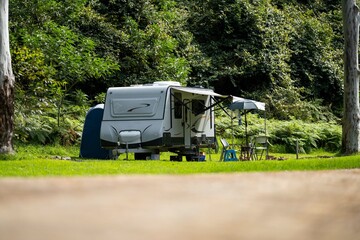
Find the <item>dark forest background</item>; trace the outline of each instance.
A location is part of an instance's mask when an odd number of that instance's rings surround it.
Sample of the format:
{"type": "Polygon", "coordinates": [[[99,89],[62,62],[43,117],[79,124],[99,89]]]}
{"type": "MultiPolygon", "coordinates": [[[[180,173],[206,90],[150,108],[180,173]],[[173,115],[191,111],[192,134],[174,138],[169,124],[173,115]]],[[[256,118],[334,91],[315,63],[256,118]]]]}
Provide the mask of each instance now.
{"type": "Polygon", "coordinates": [[[343,44],[341,0],[126,0],[10,0],[10,39],[13,68],[16,79],[16,139],[25,142],[30,142],[72,144],[78,140],[85,114],[90,107],[102,102],[107,88],[111,86],[126,86],[157,81],[179,81],[185,86],[201,86],[213,88],[217,93],[234,95],[264,101],[267,105],[267,118],[281,120],[300,120],[308,123],[337,121],[341,119],[343,99],[343,44]]]}

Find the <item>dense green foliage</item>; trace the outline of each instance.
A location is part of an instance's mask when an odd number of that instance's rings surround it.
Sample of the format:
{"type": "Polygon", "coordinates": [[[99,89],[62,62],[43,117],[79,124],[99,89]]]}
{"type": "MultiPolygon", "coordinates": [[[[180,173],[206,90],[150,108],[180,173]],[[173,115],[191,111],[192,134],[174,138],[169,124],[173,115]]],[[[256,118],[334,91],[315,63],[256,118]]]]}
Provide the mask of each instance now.
{"type": "MultiPolygon", "coordinates": [[[[257,114],[247,114],[248,125],[247,130],[250,142],[251,136],[261,135],[265,135],[265,123],[266,125],[266,135],[269,136],[269,142],[271,143],[270,150],[275,152],[290,153],[296,153],[296,143],[299,147],[299,152],[304,153],[309,153],[317,149],[323,149],[330,152],[336,152],[340,150],[342,133],[341,127],[335,122],[325,122],[309,123],[299,120],[282,121],[273,119],[267,120],[258,116],[257,114]]],[[[242,123],[239,127],[237,118],[232,121],[230,120],[232,119],[223,115],[216,120],[218,133],[232,142],[240,144],[244,144],[245,134],[245,129],[244,116],[242,116],[242,123]]]]}
{"type": "Polygon", "coordinates": [[[268,124],[278,126],[280,130],[272,129],[273,141],[278,144],[294,142],[290,138],[295,137],[304,142],[303,146],[306,151],[315,147],[335,149],[338,143],[338,130],[329,129],[341,115],[342,103],[342,25],[340,0],[208,0],[204,1],[170,0],[11,0],[10,5],[10,29],[13,66],[16,79],[16,138],[23,142],[54,143],[71,144],[78,141],[83,119],[88,108],[101,100],[106,89],[111,86],[127,86],[131,84],[167,80],[178,81],[185,85],[200,85],[214,88],[216,92],[257,99],[267,103],[268,119],[301,120],[305,123],[294,121],[290,127],[280,124],[268,124]],[[320,130],[309,136],[311,131],[306,122],[325,122],[320,130]],[[325,137],[331,139],[331,143],[323,142],[325,137]]]}

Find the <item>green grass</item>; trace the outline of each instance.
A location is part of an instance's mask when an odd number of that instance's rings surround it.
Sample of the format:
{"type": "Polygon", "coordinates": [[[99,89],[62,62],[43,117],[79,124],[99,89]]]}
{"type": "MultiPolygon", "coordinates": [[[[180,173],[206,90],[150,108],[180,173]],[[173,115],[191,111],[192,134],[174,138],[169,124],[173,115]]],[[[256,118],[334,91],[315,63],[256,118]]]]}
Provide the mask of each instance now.
{"type": "Polygon", "coordinates": [[[276,160],[225,162],[218,162],[219,154],[212,154],[210,162],[207,154],[207,162],[173,162],[169,161],[170,153],[161,153],[161,160],[151,161],[135,161],[132,154],[128,155],[130,160],[122,160],[126,155],[122,155],[118,160],[88,160],[77,158],[79,151],[77,147],[71,147],[67,148],[54,146],[19,146],[16,155],[8,156],[0,156],[0,176],[5,177],[25,177],[48,176],[83,176],[106,175],[135,174],[184,174],[217,173],[254,172],[276,171],[317,170],[350,169],[360,168],[360,156],[352,156],[336,157],[334,154],[321,151],[308,155],[301,155],[296,160],[294,154],[272,154],[278,157],[282,157],[286,159],[282,161],[276,160]],[[52,158],[57,155],[60,156],[70,156],[73,160],[61,160],[52,158]]]}

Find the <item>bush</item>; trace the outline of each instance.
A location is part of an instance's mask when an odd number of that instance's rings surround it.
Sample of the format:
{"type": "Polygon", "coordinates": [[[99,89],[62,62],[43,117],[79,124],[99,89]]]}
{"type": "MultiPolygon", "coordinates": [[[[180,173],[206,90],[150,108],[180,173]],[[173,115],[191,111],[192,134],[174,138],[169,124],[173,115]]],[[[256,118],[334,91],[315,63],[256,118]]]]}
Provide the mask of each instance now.
{"type": "MultiPolygon", "coordinates": [[[[283,121],[270,119],[272,120],[266,120],[266,133],[269,137],[269,141],[273,146],[273,151],[278,151],[292,153],[296,152],[296,142],[298,142],[300,152],[308,153],[316,149],[323,149],[327,151],[335,152],[340,150],[342,133],[341,126],[335,122],[321,122],[311,123],[300,120],[283,121]]],[[[242,125],[238,126],[236,118],[231,125],[231,118],[225,114],[219,112],[216,119],[217,129],[217,135],[229,139],[235,138],[237,142],[244,142],[245,136],[244,116],[242,116],[242,125]]],[[[247,114],[248,124],[248,136],[252,136],[261,134],[265,134],[264,119],[255,114],[251,113],[247,114]]]]}
{"type": "Polygon", "coordinates": [[[315,149],[319,149],[322,148],[327,151],[335,152],[340,150],[341,146],[341,126],[333,122],[328,122],[308,123],[298,120],[291,121],[273,121],[268,125],[272,127],[269,129],[270,141],[274,144],[284,145],[287,152],[296,152],[296,142],[298,142],[300,152],[308,153],[315,149]]]}
{"type": "Polygon", "coordinates": [[[21,143],[42,144],[59,144],[64,146],[68,146],[79,143],[86,113],[89,108],[85,103],[80,104],[74,101],[65,101],[60,112],[56,104],[52,104],[51,99],[46,99],[46,101],[35,101],[33,97],[28,97],[25,95],[18,94],[15,104],[16,113],[15,114],[15,125],[14,136],[15,140],[21,143]],[[24,98],[20,98],[21,95],[24,98]]]}

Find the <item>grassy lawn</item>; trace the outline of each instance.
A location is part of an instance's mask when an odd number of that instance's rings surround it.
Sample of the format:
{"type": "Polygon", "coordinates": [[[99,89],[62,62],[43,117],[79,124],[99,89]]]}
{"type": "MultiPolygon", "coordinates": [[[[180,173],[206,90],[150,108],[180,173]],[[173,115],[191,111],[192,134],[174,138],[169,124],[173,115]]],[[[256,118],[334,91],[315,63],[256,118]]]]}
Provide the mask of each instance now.
{"type": "Polygon", "coordinates": [[[345,169],[360,168],[360,156],[337,156],[333,153],[321,152],[316,152],[309,155],[300,155],[298,160],[295,154],[270,154],[276,157],[284,158],[284,160],[238,161],[236,162],[219,162],[220,154],[211,154],[206,156],[208,161],[202,162],[170,162],[170,153],[162,153],[160,157],[161,160],[135,161],[132,154],[129,154],[129,160],[124,160],[125,155],[121,155],[118,160],[88,160],[78,158],[79,151],[77,147],[63,148],[65,147],[33,146],[22,146],[17,148],[17,154],[12,156],[0,156],[0,176],[5,177],[11,176],[22,177],[47,176],[80,176],[103,175],[132,174],[183,174],[214,173],[280,171],[309,170],[322,170],[345,169]],[[62,160],[54,158],[54,156],[69,156],[72,160],[62,160]]]}

